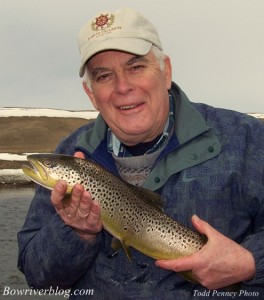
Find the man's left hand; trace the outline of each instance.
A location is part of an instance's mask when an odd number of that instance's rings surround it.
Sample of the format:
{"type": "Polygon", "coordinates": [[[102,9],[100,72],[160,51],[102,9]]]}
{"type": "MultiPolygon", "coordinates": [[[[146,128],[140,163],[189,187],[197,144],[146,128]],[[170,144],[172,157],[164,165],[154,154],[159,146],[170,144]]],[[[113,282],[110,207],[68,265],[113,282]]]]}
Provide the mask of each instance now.
{"type": "Polygon", "coordinates": [[[207,236],[208,240],[201,250],[191,255],[172,260],[157,260],[156,265],[164,269],[171,270],[176,272],[189,271],[191,270],[193,278],[199,282],[200,284],[209,289],[217,289],[254,278],[256,270],[255,263],[252,253],[232,240],[228,238],[215,229],[210,225],[196,216],[192,216],[192,220],[193,224],[197,231],[207,236]]]}

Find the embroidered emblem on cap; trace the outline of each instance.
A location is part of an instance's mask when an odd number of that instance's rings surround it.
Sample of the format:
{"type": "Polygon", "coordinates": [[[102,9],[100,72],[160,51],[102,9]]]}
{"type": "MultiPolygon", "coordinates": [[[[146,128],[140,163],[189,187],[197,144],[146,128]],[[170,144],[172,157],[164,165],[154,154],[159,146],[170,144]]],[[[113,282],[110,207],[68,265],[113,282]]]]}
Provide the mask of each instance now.
{"type": "Polygon", "coordinates": [[[93,31],[96,31],[105,29],[109,27],[114,23],[114,19],[115,19],[114,15],[112,13],[110,16],[107,14],[101,14],[98,18],[97,16],[95,22],[92,22],[91,26],[93,31]]]}

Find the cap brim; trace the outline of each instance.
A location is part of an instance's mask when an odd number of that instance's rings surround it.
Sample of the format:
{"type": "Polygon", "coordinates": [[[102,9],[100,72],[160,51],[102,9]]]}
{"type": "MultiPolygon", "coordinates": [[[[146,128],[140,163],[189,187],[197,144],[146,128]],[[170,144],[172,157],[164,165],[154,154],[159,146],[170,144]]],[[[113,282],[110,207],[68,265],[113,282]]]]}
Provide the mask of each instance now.
{"type": "Polygon", "coordinates": [[[83,59],[82,60],[79,72],[80,77],[84,77],[83,76],[85,72],[85,65],[86,63],[91,57],[100,52],[108,50],[117,50],[126,52],[139,55],[145,55],[150,51],[152,44],[152,43],[145,40],[133,38],[110,38],[112,39],[102,41],[98,43],[91,49],[90,45],[87,45],[87,48],[82,51],[81,55],[83,59]]]}

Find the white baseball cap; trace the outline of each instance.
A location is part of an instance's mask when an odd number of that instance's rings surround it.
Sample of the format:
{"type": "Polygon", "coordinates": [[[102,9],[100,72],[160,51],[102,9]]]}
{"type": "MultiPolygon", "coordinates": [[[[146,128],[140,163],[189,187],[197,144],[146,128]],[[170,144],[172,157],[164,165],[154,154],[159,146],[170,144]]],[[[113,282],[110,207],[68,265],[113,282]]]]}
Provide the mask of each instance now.
{"type": "Polygon", "coordinates": [[[157,32],[152,23],[143,16],[143,15],[132,9],[125,8],[114,12],[102,12],[87,22],[80,31],[78,38],[78,43],[81,56],[81,64],[79,72],[80,77],[84,76],[86,62],[94,55],[99,52],[106,50],[118,50],[139,55],[146,55],[150,50],[153,44],[162,50],[162,46],[157,32]]]}

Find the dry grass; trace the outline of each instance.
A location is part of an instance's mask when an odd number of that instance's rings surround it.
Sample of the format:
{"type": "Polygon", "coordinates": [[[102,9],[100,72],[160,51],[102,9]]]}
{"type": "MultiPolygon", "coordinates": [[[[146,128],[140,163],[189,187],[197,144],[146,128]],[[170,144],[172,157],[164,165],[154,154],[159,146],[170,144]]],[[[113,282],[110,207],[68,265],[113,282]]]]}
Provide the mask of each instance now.
{"type": "MultiPolygon", "coordinates": [[[[12,153],[16,154],[38,152],[53,152],[56,147],[61,140],[79,127],[91,121],[89,120],[78,118],[68,118],[46,117],[4,117],[0,119],[0,153],[12,153]]],[[[0,160],[0,169],[8,168],[13,169],[20,168],[22,163],[23,162],[0,160]]]]}

